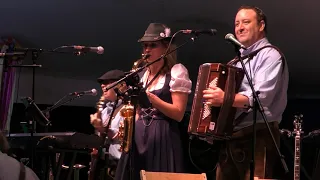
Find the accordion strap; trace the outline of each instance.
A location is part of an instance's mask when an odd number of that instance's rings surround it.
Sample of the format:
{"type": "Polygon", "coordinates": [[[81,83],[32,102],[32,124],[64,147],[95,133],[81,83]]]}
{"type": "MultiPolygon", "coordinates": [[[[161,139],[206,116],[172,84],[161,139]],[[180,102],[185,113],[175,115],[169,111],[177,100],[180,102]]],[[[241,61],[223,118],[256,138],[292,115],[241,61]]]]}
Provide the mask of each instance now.
{"type": "MultiPolygon", "coordinates": [[[[247,59],[248,57],[248,60],[252,60],[252,58],[258,54],[258,51],[259,53],[262,49],[269,48],[273,48],[277,50],[281,56],[281,59],[283,64],[282,71],[284,70],[285,64],[286,59],[284,55],[279,48],[273,45],[268,45],[264,46],[252,52],[247,55],[241,57],[241,60],[247,59]]],[[[238,57],[235,57],[235,58],[228,62],[227,64],[229,65],[233,65],[237,63],[238,61],[239,63],[239,61],[238,57]]]]}

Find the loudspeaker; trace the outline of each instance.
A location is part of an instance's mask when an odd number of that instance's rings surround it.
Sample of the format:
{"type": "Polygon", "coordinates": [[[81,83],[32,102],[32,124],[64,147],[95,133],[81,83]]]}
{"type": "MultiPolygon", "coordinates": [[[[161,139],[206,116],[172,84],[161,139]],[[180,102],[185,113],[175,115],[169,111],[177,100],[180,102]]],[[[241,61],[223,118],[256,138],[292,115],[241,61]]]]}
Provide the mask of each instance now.
{"type": "Polygon", "coordinates": [[[158,172],[148,172],[144,170],[141,170],[140,173],[140,179],[143,180],[207,180],[206,174],[205,173],[199,174],[178,173],[158,172]]]}

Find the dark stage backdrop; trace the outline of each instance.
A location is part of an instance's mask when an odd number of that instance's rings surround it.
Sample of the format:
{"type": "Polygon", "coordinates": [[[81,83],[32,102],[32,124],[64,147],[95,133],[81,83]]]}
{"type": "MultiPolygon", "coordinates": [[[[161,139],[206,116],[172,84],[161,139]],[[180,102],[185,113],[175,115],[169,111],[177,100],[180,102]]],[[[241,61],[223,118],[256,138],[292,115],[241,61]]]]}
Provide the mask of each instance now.
{"type": "MultiPolygon", "coordinates": [[[[90,124],[89,114],[96,112],[94,107],[69,106],[61,106],[51,112],[50,119],[52,122],[52,126],[47,130],[50,132],[63,132],[70,131],[90,134],[94,132],[93,128],[90,124]]],[[[289,99],[287,108],[283,116],[283,120],[279,127],[282,129],[286,129],[293,130],[293,123],[294,115],[301,113],[304,115],[303,128],[305,135],[314,130],[320,129],[320,123],[318,115],[319,114],[318,105],[320,100],[312,99],[289,99]]],[[[191,153],[194,161],[201,169],[208,171],[215,167],[211,163],[214,161],[214,150],[206,150],[210,147],[206,144],[195,140],[191,144],[192,149],[191,153]],[[209,162],[208,159],[212,159],[209,162]]],[[[306,141],[303,143],[302,156],[302,164],[306,169],[308,174],[311,176],[317,161],[317,153],[318,147],[317,138],[306,141]]],[[[23,132],[19,123],[28,120],[28,116],[26,116],[25,107],[23,104],[18,103],[14,105],[11,124],[11,133],[23,132]]],[[[293,139],[289,139],[284,137],[281,142],[281,151],[284,156],[290,171],[289,177],[288,175],[286,179],[292,179],[293,157],[292,151],[294,150],[294,143],[293,139]]],[[[89,156],[82,155],[78,157],[77,162],[82,163],[88,166],[89,156]]],[[[200,172],[189,161],[189,172],[196,173],[200,172]]],[[[284,172],[279,162],[277,169],[279,176],[284,172]]],[[[37,124],[37,132],[45,132],[44,128],[37,124]]],[[[84,177],[86,176],[87,168],[81,170],[84,177]]],[[[40,104],[39,108],[43,110],[48,106],[40,104]]],[[[212,177],[215,173],[209,172],[207,176],[212,177]]],[[[186,153],[188,153],[188,144],[185,144],[186,153]]],[[[302,179],[306,179],[305,175],[302,171],[302,179]]],[[[184,122],[184,128],[186,128],[188,122],[184,122]]],[[[185,139],[185,143],[189,140],[185,139]]],[[[186,159],[188,159],[188,155],[186,155],[186,159]]]]}

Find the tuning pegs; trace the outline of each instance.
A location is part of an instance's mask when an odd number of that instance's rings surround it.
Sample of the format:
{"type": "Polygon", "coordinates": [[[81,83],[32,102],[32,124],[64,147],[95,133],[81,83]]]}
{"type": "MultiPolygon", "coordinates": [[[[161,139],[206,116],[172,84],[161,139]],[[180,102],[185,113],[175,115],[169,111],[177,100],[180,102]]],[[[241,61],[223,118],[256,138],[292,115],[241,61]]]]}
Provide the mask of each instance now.
{"type": "Polygon", "coordinates": [[[294,119],[299,119],[303,118],[303,114],[301,114],[293,116],[296,118],[294,119]]]}
{"type": "Polygon", "coordinates": [[[288,137],[292,137],[293,136],[293,132],[290,131],[286,129],[280,129],[279,131],[281,132],[279,133],[288,137]]]}

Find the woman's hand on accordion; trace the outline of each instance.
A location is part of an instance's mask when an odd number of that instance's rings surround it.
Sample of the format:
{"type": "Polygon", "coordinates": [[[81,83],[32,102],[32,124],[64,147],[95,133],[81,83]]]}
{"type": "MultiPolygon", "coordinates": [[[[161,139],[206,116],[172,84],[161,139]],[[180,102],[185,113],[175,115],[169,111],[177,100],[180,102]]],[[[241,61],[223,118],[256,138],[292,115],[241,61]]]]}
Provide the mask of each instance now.
{"type": "Polygon", "coordinates": [[[211,106],[220,107],[222,105],[224,97],[224,91],[217,87],[209,87],[209,88],[203,91],[203,97],[205,101],[204,101],[207,105],[211,106]]]}

